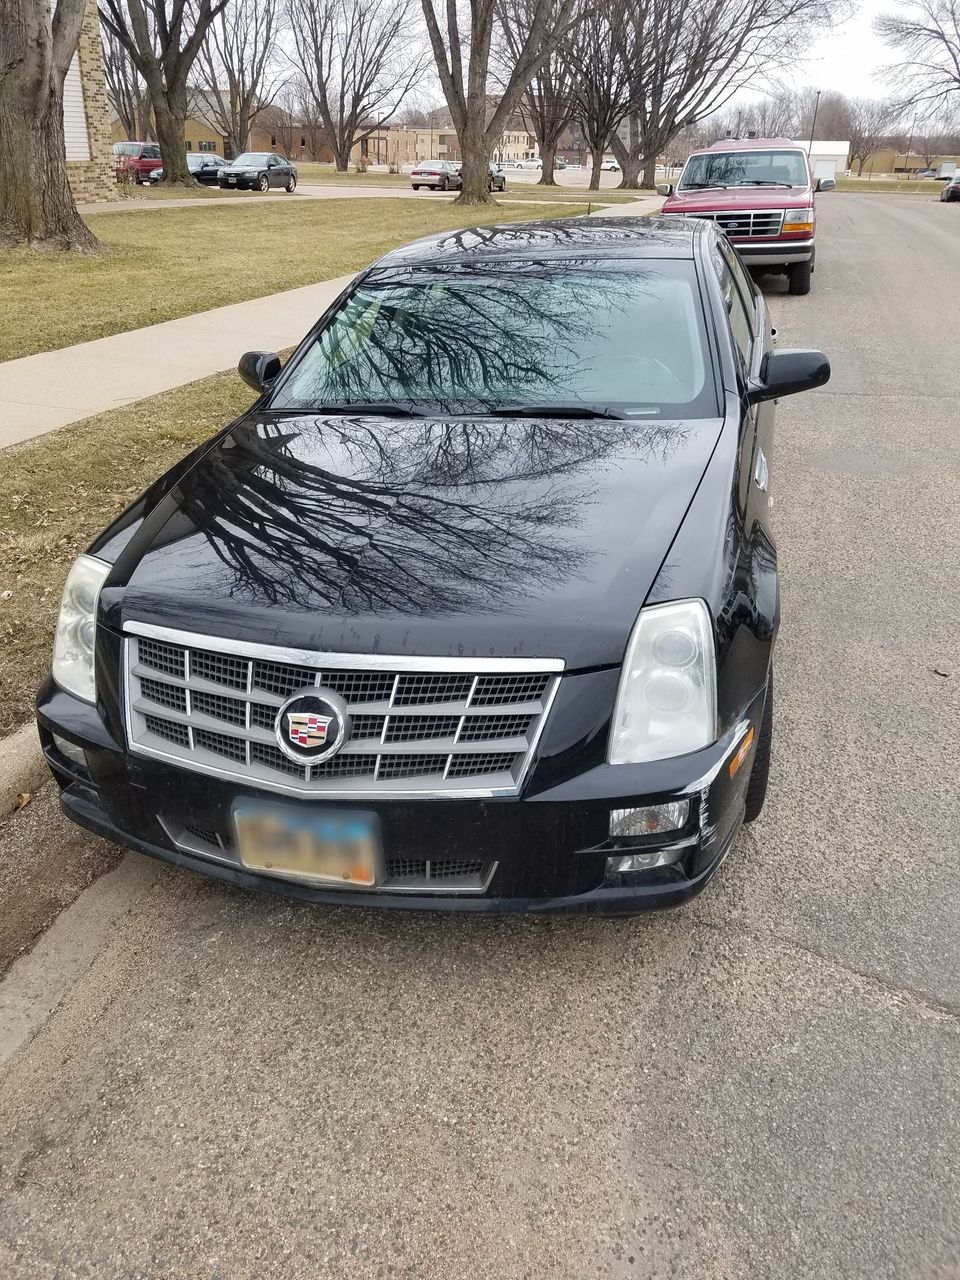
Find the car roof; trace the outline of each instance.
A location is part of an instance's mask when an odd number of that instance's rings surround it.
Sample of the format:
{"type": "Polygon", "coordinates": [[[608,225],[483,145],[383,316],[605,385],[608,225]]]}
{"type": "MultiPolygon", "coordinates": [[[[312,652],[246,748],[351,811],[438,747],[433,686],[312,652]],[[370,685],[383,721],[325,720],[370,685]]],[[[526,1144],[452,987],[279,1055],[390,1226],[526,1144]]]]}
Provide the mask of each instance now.
{"type": "Polygon", "coordinates": [[[391,251],[374,263],[375,268],[514,258],[558,259],[636,258],[689,259],[693,257],[696,237],[717,232],[712,224],[700,219],[669,219],[625,217],[552,220],[470,227],[431,235],[391,251]]]}
{"type": "Polygon", "coordinates": [[[760,138],[738,139],[727,138],[718,141],[705,148],[700,149],[700,152],[711,152],[731,150],[767,149],[774,148],[780,149],[787,148],[802,150],[802,144],[786,138],[779,137],[777,138],[760,138]]]}

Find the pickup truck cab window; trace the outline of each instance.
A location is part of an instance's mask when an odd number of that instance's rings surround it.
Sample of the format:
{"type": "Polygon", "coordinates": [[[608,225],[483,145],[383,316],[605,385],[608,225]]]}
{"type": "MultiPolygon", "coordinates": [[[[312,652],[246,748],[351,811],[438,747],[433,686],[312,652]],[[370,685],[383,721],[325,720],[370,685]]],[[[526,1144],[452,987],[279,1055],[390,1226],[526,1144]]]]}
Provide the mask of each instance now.
{"type": "Polygon", "coordinates": [[[809,175],[805,158],[802,150],[746,150],[694,154],[687,162],[680,181],[680,189],[716,186],[809,186],[809,175]]]}

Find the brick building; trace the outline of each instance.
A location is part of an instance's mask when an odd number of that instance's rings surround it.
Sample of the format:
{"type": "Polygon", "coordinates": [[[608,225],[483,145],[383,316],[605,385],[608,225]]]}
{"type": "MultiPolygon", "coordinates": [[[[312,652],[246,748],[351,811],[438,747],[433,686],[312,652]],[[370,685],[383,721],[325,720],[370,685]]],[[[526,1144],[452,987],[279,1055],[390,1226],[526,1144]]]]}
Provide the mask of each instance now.
{"type": "Polygon", "coordinates": [[[75,199],[79,201],[94,201],[116,199],[117,189],[112,151],[110,115],[106,91],[96,0],[87,0],[78,50],[66,76],[64,87],[64,127],[67,174],[75,199]]]}

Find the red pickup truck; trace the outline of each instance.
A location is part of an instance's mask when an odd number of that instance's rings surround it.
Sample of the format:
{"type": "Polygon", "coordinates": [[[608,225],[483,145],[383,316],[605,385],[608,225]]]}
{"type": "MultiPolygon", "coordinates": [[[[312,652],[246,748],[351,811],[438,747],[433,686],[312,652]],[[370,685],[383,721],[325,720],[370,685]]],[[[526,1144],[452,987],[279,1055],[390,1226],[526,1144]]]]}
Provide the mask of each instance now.
{"type": "Polygon", "coordinates": [[[150,173],[161,165],[160,147],[157,143],[131,141],[114,144],[113,150],[118,182],[125,179],[138,183],[148,183],[150,173]]]}
{"type": "Polygon", "coordinates": [[[788,275],[790,294],[808,294],[815,263],[815,192],[829,190],[837,185],[832,178],[813,179],[804,147],[786,138],[776,139],[723,140],[688,157],[677,184],[660,186],[660,193],[668,197],[662,209],[663,216],[694,216],[713,220],[732,242],[746,265],[760,273],[779,273],[788,275]]]}

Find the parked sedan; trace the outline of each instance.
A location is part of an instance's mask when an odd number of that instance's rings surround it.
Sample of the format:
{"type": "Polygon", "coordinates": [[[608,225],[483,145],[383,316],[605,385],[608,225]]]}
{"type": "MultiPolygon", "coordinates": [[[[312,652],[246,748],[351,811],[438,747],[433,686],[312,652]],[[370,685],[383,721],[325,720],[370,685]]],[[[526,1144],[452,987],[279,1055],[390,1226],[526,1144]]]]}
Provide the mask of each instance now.
{"type": "Polygon", "coordinates": [[[413,191],[418,191],[422,185],[432,190],[445,191],[459,189],[462,184],[459,168],[452,162],[444,160],[421,162],[410,174],[413,191]]]}
{"type": "Polygon", "coordinates": [[[960,200],[960,172],[958,174],[949,179],[942,188],[939,197],[940,202],[951,202],[960,200]]]}
{"type": "Polygon", "coordinates": [[[116,843],[238,885],[318,902],[449,911],[634,910],[680,903],[704,887],[765,801],[773,730],[773,651],[779,618],[777,554],[770,522],[770,466],[776,398],[826,383],[830,366],[820,351],[775,350],[765,303],[728,242],[711,222],[619,219],[525,223],[448,231],[389,253],[358,276],[282,367],[275,353],[249,352],[239,363],[257,403],[155,483],[77,559],[66,582],[49,678],[37,700],[41,742],[70,819],[116,843]]]}
{"type": "Polygon", "coordinates": [[[600,164],[601,171],[614,172],[620,172],[621,168],[617,160],[615,159],[606,159],[600,164]]]}
{"type": "MultiPolygon", "coordinates": [[[[191,176],[198,182],[205,185],[218,185],[220,171],[227,163],[222,157],[209,153],[189,153],[186,158],[188,170],[191,176]]],[[[163,180],[163,170],[161,166],[149,172],[149,181],[154,184],[163,180]]]]}
{"type": "Polygon", "coordinates": [[[291,194],[295,191],[297,183],[297,170],[293,162],[274,153],[244,153],[220,169],[218,180],[219,186],[224,189],[254,189],[265,192],[274,187],[282,188],[291,194]]]}

